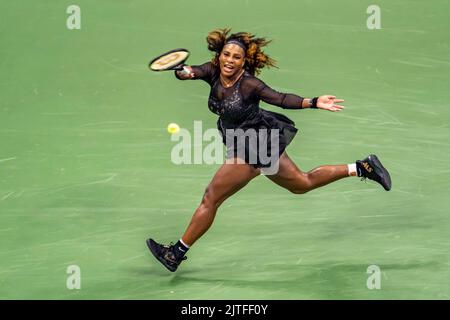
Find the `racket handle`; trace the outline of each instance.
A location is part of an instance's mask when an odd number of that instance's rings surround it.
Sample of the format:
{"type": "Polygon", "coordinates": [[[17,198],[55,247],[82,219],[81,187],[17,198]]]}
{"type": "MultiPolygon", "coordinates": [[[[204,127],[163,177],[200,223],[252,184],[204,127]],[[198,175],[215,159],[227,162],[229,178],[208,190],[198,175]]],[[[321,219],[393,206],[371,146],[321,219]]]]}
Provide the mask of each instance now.
{"type": "Polygon", "coordinates": [[[187,67],[188,66],[182,65],[182,68],[181,68],[179,73],[182,75],[188,76],[192,73],[191,72],[187,67]]]}
{"type": "Polygon", "coordinates": [[[180,64],[175,66],[170,69],[178,71],[183,71],[185,66],[185,64],[183,63],[180,64]]]}

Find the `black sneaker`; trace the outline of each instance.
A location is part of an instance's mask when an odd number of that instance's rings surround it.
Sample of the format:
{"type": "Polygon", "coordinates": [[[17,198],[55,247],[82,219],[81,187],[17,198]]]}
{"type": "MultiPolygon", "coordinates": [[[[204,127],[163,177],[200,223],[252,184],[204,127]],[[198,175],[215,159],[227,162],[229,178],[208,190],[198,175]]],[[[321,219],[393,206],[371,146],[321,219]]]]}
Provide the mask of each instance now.
{"type": "Polygon", "coordinates": [[[357,173],[359,177],[363,177],[363,179],[367,178],[375,181],[382,185],[385,190],[388,191],[391,189],[391,179],[389,173],[383,166],[379,160],[376,155],[369,155],[368,157],[362,160],[356,160],[357,169],[357,173]]]}
{"type": "Polygon", "coordinates": [[[181,258],[177,258],[174,253],[174,247],[172,243],[169,245],[162,245],[156,242],[152,239],[147,239],[146,242],[148,247],[152,253],[166,268],[172,272],[175,272],[182,261],[187,259],[186,255],[181,258]]]}

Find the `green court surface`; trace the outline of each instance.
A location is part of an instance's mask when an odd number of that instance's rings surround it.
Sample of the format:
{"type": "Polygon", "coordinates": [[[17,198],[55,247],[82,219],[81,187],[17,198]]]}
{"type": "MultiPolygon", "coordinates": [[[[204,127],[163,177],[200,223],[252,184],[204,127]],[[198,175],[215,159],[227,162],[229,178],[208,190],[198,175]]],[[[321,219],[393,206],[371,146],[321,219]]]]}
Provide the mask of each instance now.
{"type": "Polygon", "coordinates": [[[224,1],[143,1],[62,1],[1,1],[0,42],[0,299],[450,299],[450,214],[449,210],[450,116],[450,5],[448,1],[331,1],[270,1],[266,0],[224,1]],[[174,145],[165,127],[172,121],[191,131],[196,120],[201,121],[204,129],[215,128],[216,116],[207,107],[209,85],[200,81],[179,81],[170,73],[151,73],[146,66],[151,57],[171,48],[184,47],[192,51],[188,63],[199,64],[211,59],[204,40],[211,29],[229,27],[236,31],[247,31],[274,39],[266,51],[278,61],[279,68],[264,70],[259,77],[275,89],[308,97],[330,93],[345,99],[345,111],[340,113],[312,110],[284,110],[262,103],[262,108],[283,113],[295,121],[300,132],[287,151],[304,172],[322,164],[346,164],[375,152],[391,172],[394,187],[389,193],[371,181],[363,182],[356,178],[345,179],[303,195],[292,194],[261,176],[223,204],[211,229],[194,246],[176,273],[167,272],[149,253],[144,240],[150,236],[162,242],[176,241],[182,234],[219,164],[175,165],[169,156],[174,145]],[[369,30],[366,24],[368,6],[376,3],[381,8],[381,29],[369,30]],[[67,29],[67,6],[74,4],[81,8],[81,30],[67,29]],[[68,266],[77,265],[81,271],[81,289],[67,289],[68,266]],[[381,269],[381,288],[369,290],[367,268],[373,264],[381,269]]]}

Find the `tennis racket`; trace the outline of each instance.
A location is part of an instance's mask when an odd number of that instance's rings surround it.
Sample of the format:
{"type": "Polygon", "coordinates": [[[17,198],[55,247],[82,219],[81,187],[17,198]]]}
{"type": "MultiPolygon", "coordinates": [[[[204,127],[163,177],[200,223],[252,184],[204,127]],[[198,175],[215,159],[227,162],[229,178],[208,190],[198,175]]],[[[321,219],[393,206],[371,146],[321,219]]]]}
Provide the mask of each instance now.
{"type": "Polygon", "coordinates": [[[160,55],[151,60],[149,64],[149,68],[154,71],[182,70],[184,66],[184,62],[186,61],[190,54],[188,50],[181,48],[171,50],[160,55]]]}

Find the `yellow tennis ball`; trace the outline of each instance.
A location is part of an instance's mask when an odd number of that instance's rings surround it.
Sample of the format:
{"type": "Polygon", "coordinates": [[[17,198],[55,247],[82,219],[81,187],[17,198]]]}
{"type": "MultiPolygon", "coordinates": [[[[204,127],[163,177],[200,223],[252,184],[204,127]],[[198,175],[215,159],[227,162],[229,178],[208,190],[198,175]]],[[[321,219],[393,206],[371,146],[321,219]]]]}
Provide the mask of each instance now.
{"type": "Polygon", "coordinates": [[[174,123],[170,123],[167,128],[167,130],[170,134],[174,134],[179,132],[180,128],[178,124],[174,123]]]}

